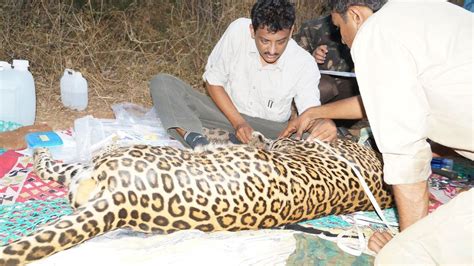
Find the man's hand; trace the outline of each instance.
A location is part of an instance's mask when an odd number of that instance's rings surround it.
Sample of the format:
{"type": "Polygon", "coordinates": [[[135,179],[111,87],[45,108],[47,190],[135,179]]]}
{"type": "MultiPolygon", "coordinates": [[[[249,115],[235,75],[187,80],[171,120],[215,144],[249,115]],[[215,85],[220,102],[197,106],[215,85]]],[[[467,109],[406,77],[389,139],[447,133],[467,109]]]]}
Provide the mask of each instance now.
{"type": "MultiPolygon", "coordinates": [[[[428,184],[426,180],[421,182],[410,184],[398,184],[392,186],[398,213],[399,215],[399,219],[400,231],[404,231],[408,227],[420,220],[428,214],[429,196],[428,184]]],[[[377,253],[392,239],[392,235],[388,231],[378,232],[373,234],[369,240],[368,248],[377,253]]]]}
{"type": "Polygon", "coordinates": [[[235,133],[237,138],[243,143],[247,144],[250,140],[252,136],[253,128],[246,122],[242,122],[235,127],[235,133]]]}
{"type": "Polygon", "coordinates": [[[323,141],[331,142],[336,140],[337,138],[337,129],[335,123],[330,119],[318,119],[314,121],[313,125],[310,130],[310,134],[307,138],[308,141],[311,141],[316,138],[323,141]]]}
{"type": "Polygon", "coordinates": [[[334,141],[337,137],[337,129],[334,122],[330,119],[315,118],[314,113],[313,115],[309,109],[298,117],[290,121],[285,129],[280,133],[279,138],[289,137],[295,133],[295,139],[300,140],[305,132],[310,132],[307,140],[311,141],[315,138],[325,141],[334,141]]]}
{"type": "Polygon", "coordinates": [[[368,244],[368,248],[376,253],[377,253],[394,237],[387,231],[382,231],[380,232],[375,232],[370,238],[368,244]]]}
{"type": "Polygon", "coordinates": [[[313,56],[318,64],[324,64],[324,63],[326,59],[326,55],[328,52],[328,50],[327,45],[319,45],[313,52],[313,56]]]}
{"type": "Polygon", "coordinates": [[[290,120],[287,126],[280,134],[278,138],[285,138],[289,137],[294,134],[295,134],[295,139],[300,140],[303,134],[303,133],[308,131],[313,127],[315,120],[311,114],[309,112],[305,111],[299,116],[292,120],[290,120]]]}

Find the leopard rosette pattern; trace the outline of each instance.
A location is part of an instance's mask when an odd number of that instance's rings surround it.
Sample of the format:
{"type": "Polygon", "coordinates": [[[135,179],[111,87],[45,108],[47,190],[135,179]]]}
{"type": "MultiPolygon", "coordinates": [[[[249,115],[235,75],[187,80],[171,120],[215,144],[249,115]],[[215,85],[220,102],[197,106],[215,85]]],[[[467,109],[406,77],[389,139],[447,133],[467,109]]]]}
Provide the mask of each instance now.
{"type": "Polygon", "coordinates": [[[283,139],[255,147],[246,145],[221,146],[198,151],[168,147],[156,147],[141,145],[118,148],[101,154],[94,159],[92,166],[62,164],[52,161],[46,149],[35,150],[35,172],[44,179],[52,179],[69,184],[69,199],[75,210],[73,214],[65,216],[41,228],[31,235],[0,248],[0,265],[20,265],[43,258],[76,245],[103,233],[119,228],[130,228],[141,232],[169,234],[179,230],[196,229],[207,232],[249,230],[275,227],[333,214],[341,214],[364,210],[372,210],[372,206],[352,168],[346,163],[338,159],[330,150],[334,151],[356,165],[381,207],[385,208],[392,205],[392,196],[382,180],[382,164],[379,156],[374,151],[347,140],[340,140],[330,145],[283,139]]]}

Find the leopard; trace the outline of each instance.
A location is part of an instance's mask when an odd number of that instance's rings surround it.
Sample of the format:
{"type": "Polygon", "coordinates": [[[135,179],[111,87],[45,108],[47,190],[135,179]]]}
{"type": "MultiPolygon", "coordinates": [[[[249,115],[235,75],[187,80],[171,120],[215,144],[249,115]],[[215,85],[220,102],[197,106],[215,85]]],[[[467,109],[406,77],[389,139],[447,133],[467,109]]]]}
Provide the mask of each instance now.
{"type": "Polygon", "coordinates": [[[297,140],[288,138],[269,140],[262,135],[252,134],[252,144],[224,145],[192,149],[163,146],[134,145],[107,150],[94,157],[91,164],[67,164],[53,160],[47,148],[39,148],[34,151],[34,170],[41,179],[58,181],[68,187],[67,197],[73,209],[73,214],[63,216],[42,226],[32,233],[0,248],[0,265],[22,265],[45,258],[63,250],[73,247],[95,237],[119,228],[126,228],[144,233],[167,234],[182,230],[195,229],[206,232],[252,230],[275,228],[325,216],[373,210],[373,206],[355,172],[360,172],[381,209],[393,206],[393,197],[389,186],[383,183],[383,165],[380,154],[369,148],[360,145],[350,140],[340,138],[331,143],[297,140]]]}

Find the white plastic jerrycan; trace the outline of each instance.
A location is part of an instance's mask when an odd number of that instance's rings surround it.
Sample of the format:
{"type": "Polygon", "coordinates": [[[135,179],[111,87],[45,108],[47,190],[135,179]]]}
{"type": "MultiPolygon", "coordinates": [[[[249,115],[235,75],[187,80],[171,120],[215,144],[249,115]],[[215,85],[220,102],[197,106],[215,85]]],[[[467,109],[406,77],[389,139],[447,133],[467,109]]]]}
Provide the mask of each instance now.
{"type": "Polygon", "coordinates": [[[69,108],[80,111],[86,109],[88,102],[88,87],[87,82],[80,72],[75,71],[71,69],[65,69],[64,73],[60,80],[61,98],[63,105],[69,108]]]}
{"type": "Polygon", "coordinates": [[[8,62],[0,62],[0,120],[15,122],[25,126],[34,124],[36,112],[36,103],[35,86],[33,77],[28,68],[30,63],[26,60],[13,60],[13,68],[8,62]]]}

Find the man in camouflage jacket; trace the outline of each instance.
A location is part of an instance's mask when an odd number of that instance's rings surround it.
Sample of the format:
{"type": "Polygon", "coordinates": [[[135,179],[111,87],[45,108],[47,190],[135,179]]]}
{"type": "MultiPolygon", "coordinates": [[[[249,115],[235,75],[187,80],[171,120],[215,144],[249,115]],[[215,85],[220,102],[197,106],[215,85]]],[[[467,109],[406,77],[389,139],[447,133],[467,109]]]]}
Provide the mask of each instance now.
{"type": "MultiPolygon", "coordinates": [[[[350,51],[347,46],[342,43],[339,31],[333,24],[330,15],[326,15],[319,18],[307,21],[303,23],[300,30],[293,37],[298,44],[312,54],[318,63],[319,69],[324,70],[330,70],[348,72],[353,72],[354,65],[351,58],[350,51]]],[[[321,103],[326,103],[339,100],[353,96],[358,95],[359,93],[355,78],[338,77],[322,74],[319,87],[321,96],[320,97],[321,103]]]]}

